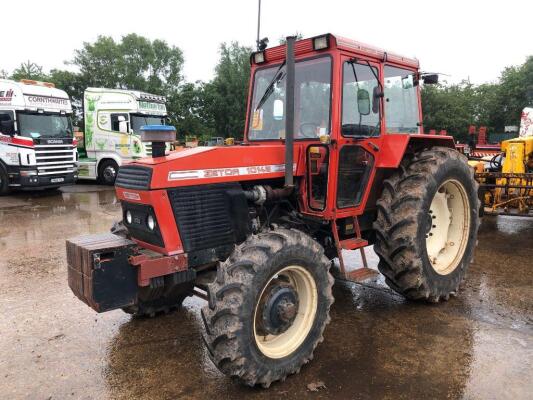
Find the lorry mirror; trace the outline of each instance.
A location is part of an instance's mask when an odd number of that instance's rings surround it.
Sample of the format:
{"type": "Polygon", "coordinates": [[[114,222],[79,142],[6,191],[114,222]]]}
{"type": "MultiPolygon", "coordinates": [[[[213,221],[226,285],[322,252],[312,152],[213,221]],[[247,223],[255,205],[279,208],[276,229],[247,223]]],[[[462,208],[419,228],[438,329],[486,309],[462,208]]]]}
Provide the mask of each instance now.
{"type": "Polygon", "coordinates": [[[127,121],[124,120],[120,121],[121,116],[120,118],[119,116],[119,132],[122,133],[129,133],[128,130],[128,125],[127,121]]]}
{"type": "Polygon", "coordinates": [[[282,100],[278,99],[274,101],[273,106],[273,118],[278,121],[283,119],[284,111],[284,104],[282,100]]]}
{"type": "Polygon", "coordinates": [[[379,88],[381,87],[375,86],[373,90],[372,108],[372,112],[375,114],[379,114],[379,104],[380,98],[384,97],[384,92],[379,88]]]}
{"type": "Polygon", "coordinates": [[[424,84],[438,84],[439,78],[438,74],[430,74],[426,75],[423,75],[422,79],[423,79],[424,84]]]}
{"type": "Polygon", "coordinates": [[[357,100],[358,110],[359,114],[364,115],[369,115],[370,113],[370,96],[368,91],[364,89],[358,89],[357,94],[357,100]]]}

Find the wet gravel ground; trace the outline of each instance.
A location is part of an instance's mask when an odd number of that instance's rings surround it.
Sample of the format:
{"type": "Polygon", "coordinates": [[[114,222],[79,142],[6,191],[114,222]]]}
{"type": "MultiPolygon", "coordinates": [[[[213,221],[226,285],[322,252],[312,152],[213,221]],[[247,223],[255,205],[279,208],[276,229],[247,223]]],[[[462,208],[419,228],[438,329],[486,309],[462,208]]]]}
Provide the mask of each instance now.
{"type": "MultiPolygon", "coordinates": [[[[242,387],[219,373],[211,363],[202,344],[200,310],[203,300],[189,298],[181,311],[153,319],[134,319],[120,311],[97,314],[76,299],[67,286],[64,244],[65,238],[79,234],[106,232],[114,220],[120,219],[120,208],[111,189],[89,185],[79,185],[59,191],[0,197],[0,399],[132,399],[255,398],[416,399],[444,398],[485,399],[532,399],[533,386],[533,220],[505,217],[484,218],[475,259],[459,296],[444,304],[424,305],[411,303],[386,288],[380,280],[367,287],[341,281],[336,284],[331,324],[326,328],[325,341],[316,350],[314,360],[295,375],[267,390],[242,387]],[[307,384],[320,382],[326,385],[315,392],[309,392],[307,384]]],[[[352,265],[358,264],[356,254],[348,254],[352,265]]],[[[375,267],[376,258],[370,253],[369,262],[375,267]]]]}

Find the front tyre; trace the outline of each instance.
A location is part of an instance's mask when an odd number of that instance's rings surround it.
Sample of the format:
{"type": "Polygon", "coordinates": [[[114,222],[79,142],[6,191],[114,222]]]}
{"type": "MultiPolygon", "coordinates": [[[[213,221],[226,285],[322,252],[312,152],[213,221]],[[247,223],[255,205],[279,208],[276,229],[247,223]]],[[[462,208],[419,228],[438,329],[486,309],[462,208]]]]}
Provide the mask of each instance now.
{"type": "Polygon", "coordinates": [[[435,147],[418,153],[411,159],[404,161],[397,172],[383,183],[383,193],[377,204],[378,214],[374,226],[376,233],[376,243],[374,248],[380,259],[378,267],[391,288],[410,299],[434,302],[448,299],[450,295],[455,294],[466,273],[473,256],[479,224],[479,212],[478,185],[473,176],[473,171],[468,165],[464,156],[451,148],[435,147]]]}
{"type": "Polygon", "coordinates": [[[302,365],[312,359],[314,350],[323,339],[323,331],[329,320],[329,310],[333,301],[332,293],[333,279],[329,272],[330,262],[324,255],[323,248],[305,233],[291,229],[278,229],[253,236],[237,247],[232,254],[219,268],[216,280],[209,285],[209,306],[201,310],[206,330],[204,337],[212,362],[224,373],[250,386],[260,384],[267,388],[273,381],[284,380],[288,375],[299,372],[302,365]]]}
{"type": "Polygon", "coordinates": [[[5,195],[9,193],[10,192],[8,175],[4,168],[0,164],[0,195],[5,195]]]}
{"type": "Polygon", "coordinates": [[[114,185],[118,172],[119,168],[118,164],[113,160],[104,160],[99,167],[99,174],[98,176],[100,183],[111,186],[114,185]]]}

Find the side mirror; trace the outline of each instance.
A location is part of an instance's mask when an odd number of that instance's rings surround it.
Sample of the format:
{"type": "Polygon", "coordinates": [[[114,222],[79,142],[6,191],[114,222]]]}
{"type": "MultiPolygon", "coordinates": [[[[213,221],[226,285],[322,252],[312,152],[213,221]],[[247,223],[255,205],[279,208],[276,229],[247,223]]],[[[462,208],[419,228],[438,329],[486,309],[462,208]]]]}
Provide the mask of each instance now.
{"type": "Polygon", "coordinates": [[[439,79],[439,75],[437,74],[428,74],[422,76],[422,81],[423,79],[424,84],[438,84],[439,79]]]}
{"type": "Polygon", "coordinates": [[[14,135],[15,131],[14,122],[14,120],[10,119],[6,120],[4,120],[0,121],[0,132],[1,132],[8,135],[14,135]]]}
{"type": "Polygon", "coordinates": [[[372,108],[372,112],[375,114],[379,114],[379,106],[380,98],[384,97],[384,93],[383,92],[380,88],[379,86],[375,86],[373,90],[372,108]]]}
{"type": "Polygon", "coordinates": [[[368,91],[364,89],[358,89],[357,94],[357,98],[358,110],[359,114],[364,115],[369,115],[370,113],[370,96],[368,91]]]}
{"type": "Polygon", "coordinates": [[[284,115],[284,104],[282,100],[278,99],[274,101],[273,106],[273,118],[278,121],[282,120],[284,115]]]}
{"type": "Polygon", "coordinates": [[[124,116],[118,116],[119,128],[119,132],[122,133],[128,133],[128,123],[126,120],[124,116]]]}

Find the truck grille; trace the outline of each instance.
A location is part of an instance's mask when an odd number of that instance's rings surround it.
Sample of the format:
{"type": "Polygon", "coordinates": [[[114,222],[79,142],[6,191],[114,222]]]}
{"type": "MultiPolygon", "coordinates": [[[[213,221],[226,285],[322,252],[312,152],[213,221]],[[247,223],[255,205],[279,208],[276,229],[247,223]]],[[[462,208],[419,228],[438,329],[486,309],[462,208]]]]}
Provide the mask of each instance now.
{"type": "Polygon", "coordinates": [[[115,183],[115,186],[130,189],[148,190],[151,182],[152,169],[145,167],[133,165],[128,165],[120,167],[115,183]]]}
{"type": "Polygon", "coordinates": [[[209,249],[224,245],[237,243],[244,240],[248,232],[248,209],[244,193],[240,185],[236,183],[220,184],[176,188],[167,190],[184,249],[187,252],[205,249],[209,249]]]}
{"type": "Polygon", "coordinates": [[[72,173],[76,170],[76,157],[75,148],[70,144],[60,144],[58,145],[35,145],[36,164],[38,171],[38,175],[56,175],[72,173]]]}
{"type": "Polygon", "coordinates": [[[150,143],[144,143],[146,151],[146,155],[147,157],[151,157],[152,155],[152,144],[150,143]]]}

